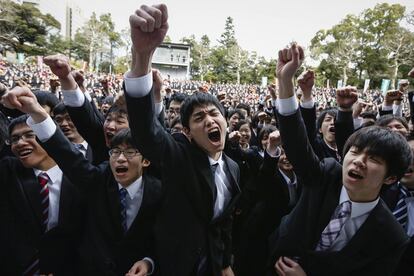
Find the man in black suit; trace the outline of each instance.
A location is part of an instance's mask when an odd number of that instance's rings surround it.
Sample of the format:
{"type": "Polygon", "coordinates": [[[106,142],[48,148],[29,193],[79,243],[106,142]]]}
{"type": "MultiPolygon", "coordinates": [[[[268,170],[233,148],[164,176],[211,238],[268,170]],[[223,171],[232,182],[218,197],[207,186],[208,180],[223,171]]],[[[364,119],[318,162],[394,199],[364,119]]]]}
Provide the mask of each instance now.
{"type": "MultiPolygon", "coordinates": [[[[294,43],[291,48],[279,51],[277,70],[280,87],[278,113],[281,135],[286,153],[296,172],[303,180],[302,196],[294,210],[283,219],[273,241],[272,271],[282,275],[391,275],[395,268],[408,242],[408,237],[379,196],[382,185],[393,183],[401,177],[411,162],[412,153],[404,137],[400,135],[379,127],[365,128],[354,133],[345,144],[343,166],[330,157],[320,161],[314,153],[306,136],[305,128],[299,113],[292,80],[303,59],[303,50],[294,43]]],[[[357,97],[356,89],[348,88],[337,106],[349,110],[357,97]]]]}
{"type": "Polygon", "coordinates": [[[11,91],[7,96],[6,102],[11,106],[29,114],[28,123],[42,142],[43,147],[56,161],[68,177],[75,183],[85,196],[87,200],[87,205],[85,209],[87,214],[86,226],[79,250],[80,256],[79,275],[124,275],[129,271],[136,261],[133,272],[139,275],[145,275],[154,271],[153,250],[153,226],[161,196],[161,185],[159,181],[143,175],[143,171],[149,164],[136,148],[129,129],[125,129],[116,134],[111,141],[109,153],[110,157],[109,164],[105,162],[98,167],[92,166],[65,136],[39,104],[28,88],[18,88],[11,91]]]}
{"type": "Polygon", "coordinates": [[[234,208],[235,200],[240,191],[238,186],[239,172],[237,164],[223,153],[227,124],[223,115],[224,111],[217,98],[207,93],[195,93],[185,100],[180,111],[184,134],[174,134],[181,137],[174,138],[164,130],[157,119],[153,99],[156,89],[152,89],[151,58],[154,51],[162,42],[168,29],[166,6],[162,4],[149,7],[144,5],[130,16],[131,34],[133,45],[133,62],[131,71],[125,74],[125,86],[128,112],[131,130],[140,150],[150,161],[161,165],[162,180],[165,191],[164,200],[159,213],[155,227],[156,249],[161,275],[234,275],[231,268],[231,234],[232,224],[231,213],[234,208]]]}
{"type": "Polygon", "coordinates": [[[82,213],[84,206],[80,192],[67,178],[53,160],[38,143],[36,136],[26,123],[27,116],[23,115],[11,121],[9,128],[11,149],[16,157],[6,157],[0,161],[0,184],[1,188],[0,213],[0,220],[3,224],[0,228],[0,275],[34,275],[35,273],[59,275],[76,275],[76,250],[80,240],[82,213]]]}

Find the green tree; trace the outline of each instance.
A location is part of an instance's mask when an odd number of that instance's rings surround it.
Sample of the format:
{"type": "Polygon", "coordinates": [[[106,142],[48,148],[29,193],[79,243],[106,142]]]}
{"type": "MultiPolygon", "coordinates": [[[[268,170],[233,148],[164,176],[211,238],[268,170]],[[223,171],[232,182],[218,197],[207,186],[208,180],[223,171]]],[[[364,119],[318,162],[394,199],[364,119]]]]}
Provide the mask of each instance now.
{"type": "Polygon", "coordinates": [[[49,14],[42,14],[34,5],[27,3],[19,4],[6,0],[0,0],[0,43],[6,48],[18,52],[22,52],[28,55],[39,55],[47,53],[50,44],[48,34],[51,33],[57,33],[60,29],[60,23],[49,14]]]}

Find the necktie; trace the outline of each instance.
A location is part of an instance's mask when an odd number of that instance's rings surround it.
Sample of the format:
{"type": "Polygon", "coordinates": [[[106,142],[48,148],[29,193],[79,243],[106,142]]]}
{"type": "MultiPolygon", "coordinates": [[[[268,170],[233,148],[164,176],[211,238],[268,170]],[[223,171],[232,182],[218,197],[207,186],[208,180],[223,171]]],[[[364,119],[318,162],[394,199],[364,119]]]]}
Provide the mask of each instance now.
{"type": "Polygon", "coordinates": [[[49,176],[45,173],[41,173],[38,177],[38,181],[41,187],[40,196],[41,200],[41,204],[42,218],[41,216],[42,228],[45,233],[47,229],[49,210],[49,190],[47,184],[49,180],[49,176]]]}
{"type": "Polygon", "coordinates": [[[128,192],[127,191],[125,188],[121,188],[119,191],[120,198],[121,214],[121,222],[124,233],[127,231],[127,216],[126,211],[127,207],[126,198],[128,192]]]}
{"type": "MultiPolygon", "coordinates": [[[[49,207],[49,190],[47,184],[49,180],[49,178],[47,174],[43,172],[38,176],[38,181],[40,185],[40,191],[41,209],[42,213],[41,217],[42,231],[46,233],[48,221],[49,207]]],[[[22,275],[26,276],[39,275],[40,271],[39,270],[39,257],[37,253],[33,256],[33,257],[32,261],[27,265],[25,270],[22,275]]]]}
{"type": "Polygon", "coordinates": [[[216,169],[217,171],[218,163],[214,163],[216,164],[212,164],[211,167],[212,173],[214,178],[215,175],[216,169]]]}
{"type": "Polygon", "coordinates": [[[401,225],[404,229],[406,229],[407,223],[407,218],[408,214],[407,209],[406,198],[411,197],[413,196],[412,192],[409,191],[405,186],[400,183],[398,183],[399,193],[398,200],[395,208],[394,209],[393,214],[397,220],[401,225]]]}
{"type": "Polygon", "coordinates": [[[350,217],[352,205],[350,201],[345,201],[338,206],[335,210],[334,215],[332,216],[330,221],[326,227],[321,234],[321,238],[316,247],[316,251],[323,251],[329,249],[338,236],[342,228],[346,221],[350,217]]]}
{"type": "Polygon", "coordinates": [[[84,146],[81,144],[74,144],[75,148],[80,151],[85,151],[86,150],[84,146]]]}

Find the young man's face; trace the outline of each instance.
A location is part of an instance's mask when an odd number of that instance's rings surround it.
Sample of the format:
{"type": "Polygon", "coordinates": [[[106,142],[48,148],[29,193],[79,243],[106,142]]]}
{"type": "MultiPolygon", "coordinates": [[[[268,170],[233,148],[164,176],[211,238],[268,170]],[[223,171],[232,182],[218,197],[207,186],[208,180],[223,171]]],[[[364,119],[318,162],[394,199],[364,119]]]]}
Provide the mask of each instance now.
{"type": "Polygon", "coordinates": [[[241,144],[249,144],[250,142],[251,136],[251,132],[249,124],[244,124],[239,128],[239,132],[241,136],[239,142],[241,144]]]}
{"type": "Polygon", "coordinates": [[[108,114],[106,118],[103,126],[106,144],[109,147],[112,137],[122,129],[125,129],[129,127],[128,117],[126,113],[120,112],[112,112],[108,114]]]}
{"type": "Polygon", "coordinates": [[[287,158],[287,157],[283,149],[281,149],[281,154],[278,161],[278,168],[283,171],[286,172],[292,171],[293,169],[293,167],[287,158]]]}
{"type": "Polygon", "coordinates": [[[54,119],[66,137],[73,143],[80,143],[84,140],[78,132],[70,117],[68,113],[61,113],[63,114],[58,114],[54,116],[54,119]]]}
{"type": "Polygon", "coordinates": [[[235,127],[239,121],[240,119],[240,117],[238,113],[235,113],[229,118],[228,122],[230,129],[231,132],[235,127]]]}
{"type": "Polygon", "coordinates": [[[319,130],[322,135],[324,140],[328,143],[334,143],[335,141],[335,135],[334,122],[335,118],[331,115],[330,114],[326,114],[323,120],[320,130],[319,130]]]}
{"type": "MultiPolygon", "coordinates": [[[[411,189],[414,189],[414,163],[412,162],[409,167],[407,171],[402,178],[401,181],[405,186],[411,189]]],[[[410,140],[412,141],[408,141],[408,143],[414,155],[414,140],[410,140]]]]}
{"type": "Polygon", "coordinates": [[[392,176],[387,177],[387,167],[385,162],[386,161],[379,157],[370,155],[364,150],[359,150],[355,147],[351,147],[349,151],[346,154],[343,161],[342,176],[342,181],[352,201],[361,202],[367,202],[375,200],[378,197],[382,184],[390,184],[396,181],[396,177],[392,176]]]}
{"type": "Polygon", "coordinates": [[[117,151],[123,151],[118,155],[114,153],[110,156],[110,167],[116,181],[124,187],[126,187],[130,185],[142,175],[143,168],[149,166],[149,161],[143,158],[143,157],[136,149],[129,145],[125,144],[121,144],[111,149],[117,151]]]}
{"type": "Polygon", "coordinates": [[[36,140],[36,136],[30,127],[23,123],[15,126],[11,132],[10,140],[11,142],[11,149],[13,153],[22,163],[24,167],[29,168],[35,168],[41,170],[45,170],[49,169],[54,162],[48,155],[44,149],[40,146],[36,140]]]}
{"type": "Polygon", "coordinates": [[[209,104],[207,105],[195,107],[189,119],[189,129],[185,128],[184,129],[188,137],[189,137],[199,146],[211,156],[215,156],[217,153],[221,152],[224,148],[227,124],[225,119],[218,108],[213,104],[209,104]]]}
{"type": "Polygon", "coordinates": [[[405,128],[405,127],[400,121],[396,120],[392,120],[391,122],[387,124],[387,128],[388,128],[393,131],[396,132],[400,133],[401,135],[406,136],[408,135],[408,129],[405,128]]]}
{"type": "Polygon", "coordinates": [[[169,107],[167,115],[168,123],[172,123],[171,122],[176,116],[180,114],[181,103],[173,100],[170,104],[169,107]]]}

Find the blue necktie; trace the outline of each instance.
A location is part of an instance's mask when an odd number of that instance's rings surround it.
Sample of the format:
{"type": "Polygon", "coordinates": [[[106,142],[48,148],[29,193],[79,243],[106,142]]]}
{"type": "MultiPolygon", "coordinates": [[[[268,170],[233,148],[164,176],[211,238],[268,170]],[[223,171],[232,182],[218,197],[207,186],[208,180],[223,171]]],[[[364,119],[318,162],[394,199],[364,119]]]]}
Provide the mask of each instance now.
{"type": "Polygon", "coordinates": [[[128,193],[126,189],[125,188],[121,188],[119,191],[120,200],[121,212],[121,222],[124,233],[127,231],[127,213],[126,215],[127,208],[126,197],[128,193]]]}
{"type": "Polygon", "coordinates": [[[408,190],[405,186],[400,183],[398,183],[399,193],[398,201],[395,208],[394,209],[393,213],[397,220],[401,225],[406,230],[408,215],[407,205],[405,199],[413,196],[411,191],[408,190]]]}

